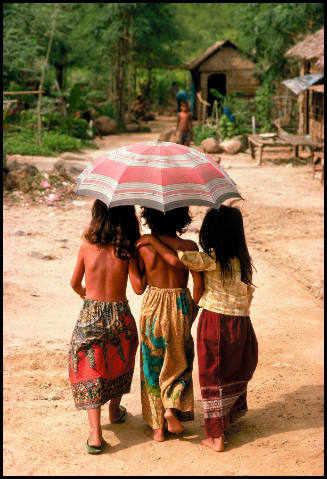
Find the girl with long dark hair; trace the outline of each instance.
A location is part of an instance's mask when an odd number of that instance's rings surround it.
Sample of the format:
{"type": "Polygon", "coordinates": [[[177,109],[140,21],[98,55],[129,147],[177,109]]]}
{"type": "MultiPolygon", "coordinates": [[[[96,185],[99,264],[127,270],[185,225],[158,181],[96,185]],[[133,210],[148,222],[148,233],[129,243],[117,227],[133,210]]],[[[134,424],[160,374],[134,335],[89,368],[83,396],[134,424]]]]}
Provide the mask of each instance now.
{"type": "Polygon", "coordinates": [[[129,392],[133,375],[138,339],[137,328],[126,297],[128,275],[135,293],[142,294],[145,288],[139,269],[137,252],[135,246],[140,236],[139,225],[134,206],[121,206],[109,209],[100,199],[93,203],[91,223],[83,235],[84,241],[79,250],[77,261],[71,281],[72,288],[83,300],[83,305],[72,336],[69,351],[69,375],[75,407],[87,410],[90,428],[90,433],[87,443],[87,451],[91,454],[97,454],[101,452],[105,443],[103,439],[100,421],[101,406],[109,401],[109,422],[114,423],[123,423],[126,417],[126,408],[120,405],[122,395],[129,392]],[[85,288],[81,283],[85,275],[85,288]]]}
{"type": "Polygon", "coordinates": [[[245,414],[247,410],[247,383],[251,379],[256,367],[258,358],[258,345],[249,315],[249,311],[254,289],[252,282],[253,265],[248,250],[245,237],[242,214],[238,208],[223,205],[218,209],[212,209],[208,211],[203,221],[199,235],[199,241],[203,251],[173,251],[156,238],[143,236],[138,244],[151,244],[167,263],[178,268],[187,267],[192,271],[203,272],[204,278],[204,292],[198,304],[204,309],[200,315],[197,332],[197,345],[199,377],[203,403],[206,437],[201,443],[219,452],[224,451],[224,433],[229,424],[245,414]]]}

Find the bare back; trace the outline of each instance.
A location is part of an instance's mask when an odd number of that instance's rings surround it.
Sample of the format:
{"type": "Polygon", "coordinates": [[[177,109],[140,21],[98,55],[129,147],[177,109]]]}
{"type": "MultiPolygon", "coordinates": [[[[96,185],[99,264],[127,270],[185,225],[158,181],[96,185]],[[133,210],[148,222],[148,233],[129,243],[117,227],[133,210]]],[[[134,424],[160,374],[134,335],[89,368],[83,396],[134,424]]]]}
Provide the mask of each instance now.
{"type": "MultiPolygon", "coordinates": [[[[189,270],[187,269],[179,269],[169,265],[156,251],[151,245],[145,245],[139,248],[139,253],[143,260],[145,265],[146,274],[147,278],[147,282],[150,286],[154,286],[160,288],[185,288],[188,282],[189,270]]],[[[158,235],[158,239],[173,250],[179,249],[180,250],[196,250],[197,246],[196,243],[190,240],[185,240],[177,237],[175,238],[164,235],[158,235]]]]}
{"type": "Polygon", "coordinates": [[[128,276],[128,271],[129,261],[120,259],[114,255],[114,248],[110,245],[99,248],[96,245],[84,242],[80,249],[79,255],[73,277],[76,273],[76,277],[81,275],[81,268],[84,268],[86,293],[85,297],[92,300],[111,302],[126,300],[126,291],[128,276]]]}

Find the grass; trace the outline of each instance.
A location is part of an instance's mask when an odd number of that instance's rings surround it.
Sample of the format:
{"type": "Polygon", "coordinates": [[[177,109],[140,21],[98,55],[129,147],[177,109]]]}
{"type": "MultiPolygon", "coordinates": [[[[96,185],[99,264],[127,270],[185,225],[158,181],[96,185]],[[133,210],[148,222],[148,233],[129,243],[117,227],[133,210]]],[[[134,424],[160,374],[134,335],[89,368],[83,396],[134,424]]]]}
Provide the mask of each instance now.
{"type": "Polygon", "coordinates": [[[87,140],[83,140],[61,133],[55,131],[43,130],[42,135],[42,142],[39,146],[37,133],[34,130],[22,129],[13,133],[9,133],[4,135],[3,143],[6,154],[16,154],[42,156],[55,156],[59,153],[67,151],[78,151],[84,148],[92,148],[97,149],[97,146],[91,141],[87,140]]]}

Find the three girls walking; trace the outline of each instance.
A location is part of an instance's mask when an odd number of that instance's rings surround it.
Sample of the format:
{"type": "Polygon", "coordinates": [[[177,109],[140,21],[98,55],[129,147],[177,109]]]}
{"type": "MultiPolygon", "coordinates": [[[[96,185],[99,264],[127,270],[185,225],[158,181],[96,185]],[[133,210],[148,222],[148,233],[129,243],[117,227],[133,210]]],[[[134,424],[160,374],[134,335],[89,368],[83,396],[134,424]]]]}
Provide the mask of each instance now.
{"type": "Polygon", "coordinates": [[[93,207],[91,224],[84,236],[85,240],[80,249],[71,285],[84,301],[70,344],[69,359],[70,379],[76,408],[88,410],[90,432],[87,447],[89,453],[100,453],[104,445],[100,422],[100,406],[109,401],[109,422],[123,422],[127,412],[120,404],[121,397],[130,390],[138,341],[135,322],[127,303],[126,290],[128,275],[135,293],[142,294],[146,288],[141,310],[140,325],[141,359],[141,398],[143,418],[153,430],[154,441],[165,440],[165,430],[178,434],[183,430],[182,421],[194,419],[192,374],[194,347],[190,330],[200,305],[203,309],[199,320],[197,344],[199,375],[207,438],[201,442],[217,451],[222,451],[224,446],[224,433],[229,423],[247,411],[246,394],[247,382],[251,379],[257,363],[257,340],[248,314],[253,292],[251,259],[247,250],[241,213],[237,208],[221,206],[219,210],[209,210],[203,222],[200,233],[200,242],[203,252],[199,252],[196,243],[179,237],[191,221],[188,208],[178,208],[165,214],[149,208],[143,208],[142,216],[151,230],[151,234],[140,237],[138,221],[133,207],[120,207],[109,209],[97,199],[93,207]],[[187,287],[189,269],[193,278],[193,299],[187,287]],[[82,286],[82,280],[85,273],[86,292],[82,286]]]}

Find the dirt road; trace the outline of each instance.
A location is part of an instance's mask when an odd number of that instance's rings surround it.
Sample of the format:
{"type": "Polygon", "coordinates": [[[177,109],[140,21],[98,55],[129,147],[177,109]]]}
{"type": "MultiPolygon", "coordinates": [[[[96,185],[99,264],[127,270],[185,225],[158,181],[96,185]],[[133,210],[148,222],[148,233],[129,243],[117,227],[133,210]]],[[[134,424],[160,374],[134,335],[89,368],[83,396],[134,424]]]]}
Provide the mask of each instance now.
{"type": "MultiPolygon", "coordinates": [[[[224,453],[218,454],[200,445],[204,430],[196,360],[194,366],[196,415],[194,423],[186,423],[184,435],[179,438],[169,435],[165,443],[155,443],[141,417],[139,374],[139,352],[131,393],[122,399],[128,410],[127,422],[121,425],[108,425],[107,407],[103,407],[102,420],[104,435],[110,446],[100,457],[88,456],[85,445],[88,433],[87,414],[74,408],[68,380],[66,359],[68,344],[82,302],[69,286],[82,231],[89,221],[92,199],[81,197],[56,207],[4,204],[4,475],[86,476],[145,475],[282,476],[323,475],[323,187],[318,180],[313,180],[310,166],[290,166],[287,159],[279,164],[267,163],[258,168],[247,153],[234,156],[222,155],[222,164],[237,183],[246,200],[242,205],[249,248],[257,271],[253,280],[257,287],[251,310],[251,318],[259,342],[259,363],[248,390],[249,413],[227,430],[227,445],[224,453]]],[[[156,139],[159,130],[175,121],[167,118],[153,123],[151,133],[114,135],[99,141],[100,149],[109,149],[139,141],[156,139]]],[[[185,236],[197,240],[197,230],[206,209],[193,207],[194,220],[185,236]]],[[[133,314],[138,318],[142,297],[135,295],[129,285],[128,296],[133,314]]],[[[58,159],[30,159],[37,167],[46,169],[58,159]]],[[[102,152],[93,150],[86,152],[93,158],[102,152]]],[[[192,329],[195,338],[197,320],[192,329]]]]}

